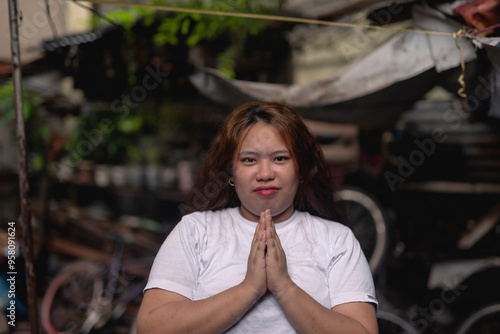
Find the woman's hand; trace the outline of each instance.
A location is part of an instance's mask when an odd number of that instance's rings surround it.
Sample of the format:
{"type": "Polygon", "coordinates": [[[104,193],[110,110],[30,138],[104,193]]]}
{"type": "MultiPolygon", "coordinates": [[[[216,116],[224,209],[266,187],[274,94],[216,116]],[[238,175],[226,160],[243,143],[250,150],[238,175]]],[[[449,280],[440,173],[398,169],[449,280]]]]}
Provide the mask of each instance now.
{"type": "Polygon", "coordinates": [[[286,257],[279,238],[276,232],[275,225],[270,214],[270,210],[267,210],[263,213],[261,213],[261,221],[263,220],[265,230],[267,249],[265,260],[266,260],[266,267],[267,287],[273,294],[277,298],[289,288],[295,286],[288,273],[286,257]]]}
{"type": "Polygon", "coordinates": [[[286,256],[284,252],[279,238],[276,232],[275,226],[271,216],[270,210],[262,212],[253,238],[247,266],[247,273],[242,283],[248,287],[259,299],[268,289],[278,299],[287,289],[295,286],[288,273],[287,267],[286,256]]]}
{"type": "Polygon", "coordinates": [[[252,241],[247,267],[247,272],[242,284],[246,285],[255,295],[257,299],[264,295],[267,290],[266,275],[266,257],[265,259],[266,244],[265,223],[261,214],[261,217],[258,224],[252,241]]]}

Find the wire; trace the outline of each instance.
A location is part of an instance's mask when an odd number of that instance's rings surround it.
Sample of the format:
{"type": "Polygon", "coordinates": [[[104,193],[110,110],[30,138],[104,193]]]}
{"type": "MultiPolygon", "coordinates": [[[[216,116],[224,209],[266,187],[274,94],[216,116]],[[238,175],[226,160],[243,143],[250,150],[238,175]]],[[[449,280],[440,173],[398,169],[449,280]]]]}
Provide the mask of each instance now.
{"type": "Polygon", "coordinates": [[[57,40],[58,36],[55,24],[52,18],[51,11],[49,3],[49,0],[45,0],[45,4],[47,16],[52,33],[54,37],[55,40],[56,38],[57,40]]]}

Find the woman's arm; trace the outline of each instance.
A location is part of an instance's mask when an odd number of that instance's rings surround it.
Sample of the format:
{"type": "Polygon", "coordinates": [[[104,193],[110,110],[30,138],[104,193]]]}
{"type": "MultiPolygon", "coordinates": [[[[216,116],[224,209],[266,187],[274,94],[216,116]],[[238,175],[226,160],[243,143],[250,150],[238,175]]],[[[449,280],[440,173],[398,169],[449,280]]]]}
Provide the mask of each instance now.
{"type": "Polygon", "coordinates": [[[289,287],[278,296],[275,295],[287,318],[298,333],[312,333],[316,334],[325,333],[345,333],[352,334],[356,333],[371,334],[378,334],[378,328],[375,310],[375,306],[371,303],[361,302],[345,303],[329,309],[320,304],[299,287],[292,282],[289,287]]]}
{"type": "Polygon", "coordinates": [[[356,333],[371,334],[378,334],[378,328],[374,304],[362,302],[340,304],[330,309],[323,306],[293,282],[288,274],[286,258],[269,211],[265,211],[263,218],[266,229],[267,252],[266,257],[267,288],[272,292],[290,322],[298,333],[345,333],[352,334],[356,333]]]}
{"type": "Polygon", "coordinates": [[[259,298],[243,283],[206,299],[194,301],[176,293],[160,289],[151,289],[146,291],[139,311],[137,324],[139,333],[221,333],[239,320],[255,302],[259,298]]]}
{"type": "Polygon", "coordinates": [[[140,334],[149,333],[220,333],[235,324],[266,291],[265,252],[265,235],[261,222],[256,228],[248,260],[246,276],[242,283],[206,299],[193,301],[177,293],[161,289],[151,289],[146,291],[139,311],[137,325],[140,334]]]}

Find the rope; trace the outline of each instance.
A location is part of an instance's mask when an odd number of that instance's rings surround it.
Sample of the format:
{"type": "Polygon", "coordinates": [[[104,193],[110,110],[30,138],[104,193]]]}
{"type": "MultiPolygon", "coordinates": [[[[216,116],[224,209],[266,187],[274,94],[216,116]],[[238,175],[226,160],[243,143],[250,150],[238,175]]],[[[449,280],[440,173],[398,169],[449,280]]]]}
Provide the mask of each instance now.
{"type": "Polygon", "coordinates": [[[462,72],[458,78],[457,80],[459,83],[461,87],[457,90],[458,95],[464,98],[468,97],[467,96],[464,91],[465,91],[466,85],[464,80],[465,66],[465,62],[463,56],[463,47],[459,44],[458,39],[462,37],[463,33],[462,29],[458,31],[458,32],[453,34],[454,39],[456,45],[460,52],[460,59],[462,72]]]}
{"type": "Polygon", "coordinates": [[[172,7],[159,5],[131,3],[127,2],[102,0],[73,0],[73,2],[88,2],[94,4],[104,4],[129,7],[134,7],[154,9],[158,10],[176,12],[198,14],[223,16],[245,18],[278,21],[324,25],[355,28],[360,28],[406,32],[422,33],[427,34],[447,36],[453,37],[454,33],[426,30],[422,30],[381,26],[359,24],[327,21],[311,19],[280,16],[259,14],[241,13],[237,13],[199,9],[172,7]]]}

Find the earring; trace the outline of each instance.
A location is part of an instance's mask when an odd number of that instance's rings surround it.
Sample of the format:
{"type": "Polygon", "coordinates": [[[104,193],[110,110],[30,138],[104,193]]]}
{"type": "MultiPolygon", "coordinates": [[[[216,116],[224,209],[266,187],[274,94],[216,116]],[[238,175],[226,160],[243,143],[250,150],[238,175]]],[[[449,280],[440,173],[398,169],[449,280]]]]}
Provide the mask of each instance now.
{"type": "Polygon", "coordinates": [[[234,182],[230,179],[229,178],[228,183],[230,186],[234,187],[234,182]]]}

